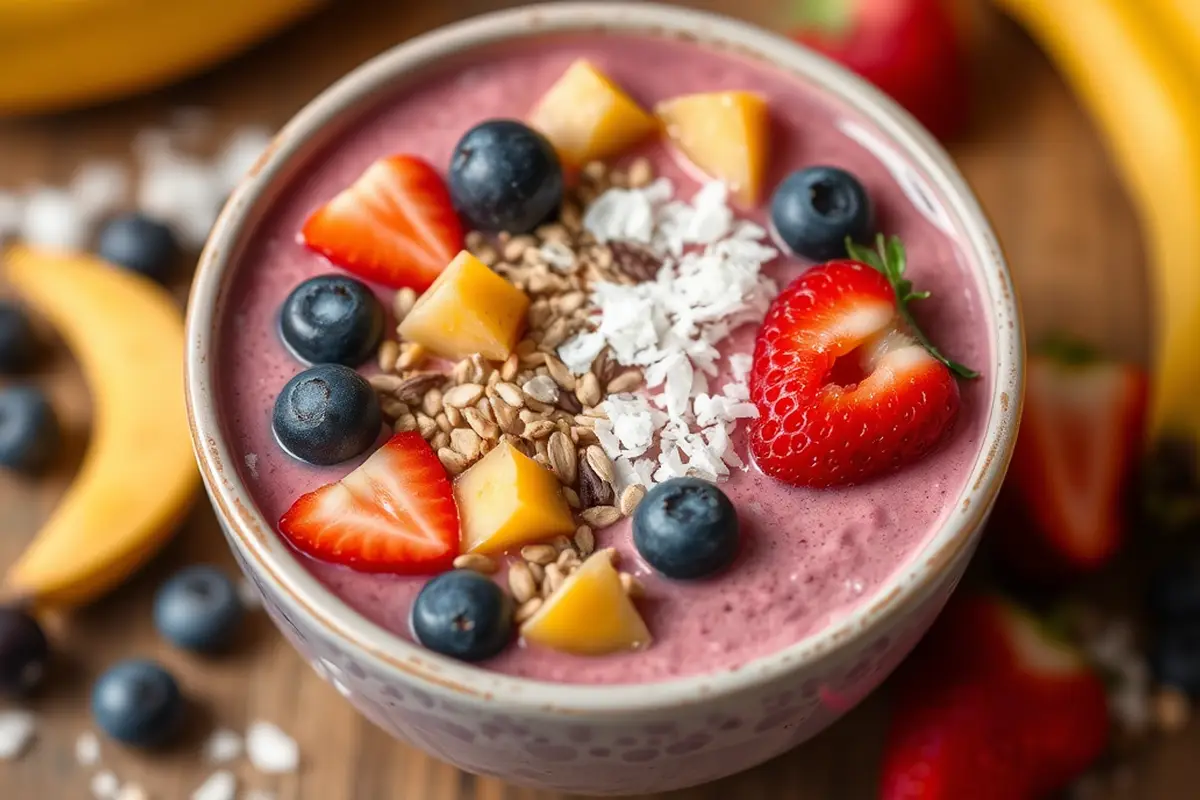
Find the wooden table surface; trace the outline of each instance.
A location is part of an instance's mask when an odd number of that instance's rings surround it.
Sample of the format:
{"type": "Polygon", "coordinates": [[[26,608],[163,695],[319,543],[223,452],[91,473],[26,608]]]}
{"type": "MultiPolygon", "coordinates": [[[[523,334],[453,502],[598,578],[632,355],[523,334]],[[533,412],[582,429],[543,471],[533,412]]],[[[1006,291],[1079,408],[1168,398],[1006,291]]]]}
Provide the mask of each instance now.
{"type": "MultiPolygon", "coordinates": [[[[202,560],[233,566],[208,506],[197,509],[162,557],[116,594],[54,628],[61,655],[45,692],[30,704],[39,719],[38,741],[22,760],[0,764],[0,799],[51,800],[87,797],[91,771],[75,765],[75,737],[89,727],[86,698],[91,681],[112,660],[138,655],[159,658],[173,669],[194,702],[192,724],[181,745],[149,757],[104,744],[103,765],[163,800],[185,799],[210,771],[198,755],[198,746],[215,724],[240,730],[257,718],[272,721],[298,739],[304,756],[301,773],[269,780],[239,766],[243,786],[272,789],[281,800],[549,800],[556,797],[466,775],[394,742],[358,716],[294,654],[261,614],[250,621],[240,646],[228,657],[204,662],[169,649],[152,632],[149,600],[155,587],[174,567],[202,560]]],[[[1144,358],[1148,312],[1140,239],[1131,210],[1092,128],[1041,53],[1009,22],[990,16],[981,45],[977,122],[969,136],[951,149],[991,215],[1012,262],[1032,336],[1059,329],[1083,336],[1123,357],[1144,358]]],[[[172,109],[182,105],[213,109],[219,130],[254,121],[277,127],[320,89],[366,58],[416,33],[499,4],[485,0],[447,0],[441,3],[344,3],[210,74],[160,93],[89,111],[0,124],[0,188],[65,181],[81,161],[99,156],[126,158],[135,131],[166,122],[172,109]]],[[[817,740],[752,772],[703,788],[670,795],[677,800],[712,798],[872,798],[886,707],[885,693],[879,693],[817,740]]],[[[0,474],[0,567],[13,561],[69,481],[85,445],[89,405],[85,389],[67,354],[61,352],[38,379],[50,388],[72,433],[70,450],[53,476],[30,484],[0,474]]],[[[1200,781],[1200,765],[1193,756],[1200,730],[1158,744],[1133,761],[1119,786],[1099,796],[1167,800],[1196,796],[1184,788],[1200,781]]],[[[778,7],[782,0],[750,0],[734,6],[778,7]]]]}

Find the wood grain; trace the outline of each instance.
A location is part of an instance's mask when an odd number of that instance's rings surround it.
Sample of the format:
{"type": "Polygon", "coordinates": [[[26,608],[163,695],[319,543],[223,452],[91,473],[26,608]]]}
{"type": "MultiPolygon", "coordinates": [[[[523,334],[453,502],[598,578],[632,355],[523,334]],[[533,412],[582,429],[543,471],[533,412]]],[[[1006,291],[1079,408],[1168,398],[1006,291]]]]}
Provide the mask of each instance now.
{"type": "MultiPolygon", "coordinates": [[[[185,799],[210,771],[198,758],[197,747],[215,724],[240,730],[255,718],[273,721],[299,739],[305,759],[300,775],[268,780],[239,767],[244,786],[270,788],[282,800],[557,800],[557,796],[470,777],[394,742],[355,715],[334,691],[315,677],[261,616],[253,620],[232,656],[206,662],[171,651],[152,633],[149,599],[160,580],[178,565],[207,560],[233,568],[210,510],[199,507],[161,558],[115,595],[53,628],[63,654],[44,693],[31,704],[41,720],[38,742],[24,760],[0,764],[0,798],[86,798],[90,772],[74,764],[75,737],[87,727],[88,685],[109,662],[134,655],[158,657],[176,672],[193,701],[192,725],[182,744],[149,757],[104,744],[104,764],[126,780],[137,780],[154,798],[185,799]]],[[[1145,358],[1148,309],[1140,242],[1134,218],[1093,130],[1047,62],[1011,24],[988,18],[980,59],[978,120],[972,133],[952,149],[995,222],[1016,273],[1033,339],[1053,330],[1068,330],[1128,358],[1145,358]]],[[[359,62],[410,35],[499,4],[485,0],[439,3],[344,4],[285,34],[251,54],[179,87],[106,107],[42,119],[0,122],[0,188],[65,181],[81,161],[101,156],[126,159],[131,138],[140,128],[164,123],[174,107],[196,105],[214,110],[218,133],[245,121],[279,126],[311,96],[359,62]]],[[[757,770],[710,786],[670,796],[676,800],[712,798],[872,798],[886,708],[882,692],[816,741],[757,770]]],[[[87,438],[87,392],[67,354],[59,350],[36,381],[50,388],[71,430],[70,445],[54,475],[33,484],[0,475],[0,565],[11,563],[52,507],[77,465],[87,438]]],[[[1200,736],[1195,729],[1132,762],[1126,784],[1101,797],[1173,800],[1200,777],[1193,753],[1200,736]]],[[[754,0],[744,13],[761,16],[771,2],[754,0]]]]}

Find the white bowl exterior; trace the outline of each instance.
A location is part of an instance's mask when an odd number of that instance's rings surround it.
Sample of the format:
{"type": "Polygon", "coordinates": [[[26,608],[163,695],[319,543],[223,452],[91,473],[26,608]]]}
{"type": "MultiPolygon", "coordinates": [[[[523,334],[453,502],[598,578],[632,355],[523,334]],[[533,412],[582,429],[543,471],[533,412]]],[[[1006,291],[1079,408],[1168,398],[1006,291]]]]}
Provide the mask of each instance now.
{"type": "Polygon", "coordinates": [[[997,242],[968,187],[938,145],[903,111],[857,78],[788,41],[745,24],[707,14],[647,3],[567,3],[531,7],[477,18],[406,43],[367,63],[317,98],[282,130],[268,153],[237,190],[219,220],[201,261],[189,308],[188,403],[195,445],[207,488],[240,566],[256,585],[273,620],[295,646],[360,711],[393,735],[467,771],[562,791],[608,794],[655,792],[714,780],[762,762],[817,734],[878,685],[915,645],[944,605],[970,559],[1008,463],[1018,421],[1023,380],[1023,341],[1015,294],[997,242]],[[962,228],[957,237],[979,269],[994,314],[995,390],[983,449],[955,509],[924,550],[883,587],[874,601],[808,640],[734,671],[639,686],[580,687],[510,678],[436,656],[380,629],[345,606],[299,564],[254,506],[233,465],[234,454],[222,436],[213,398],[215,320],[241,238],[322,134],[375,97],[398,77],[463,50],[532,33],[598,29],[683,36],[751,53],[832,92],[882,130],[962,228]]]}

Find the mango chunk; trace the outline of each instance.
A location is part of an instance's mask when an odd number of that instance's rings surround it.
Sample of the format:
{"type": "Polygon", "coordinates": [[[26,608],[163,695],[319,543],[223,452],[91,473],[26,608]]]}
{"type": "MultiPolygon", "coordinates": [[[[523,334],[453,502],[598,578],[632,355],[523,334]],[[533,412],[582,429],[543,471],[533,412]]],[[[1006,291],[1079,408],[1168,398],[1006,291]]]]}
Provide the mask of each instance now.
{"type": "Polygon", "coordinates": [[[494,272],[467,251],[462,251],[441,273],[401,323],[398,332],[403,339],[419,344],[443,357],[458,360],[478,353],[491,360],[502,361],[508,358],[523,332],[530,300],[522,291],[494,272]]]}
{"type": "Polygon", "coordinates": [[[459,511],[464,552],[498,554],[528,544],[575,532],[575,523],[556,476],[507,442],[502,442],[463,474],[456,482],[454,492],[459,511]]]}
{"type": "Polygon", "coordinates": [[[642,140],[659,126],[655,117],[643,109],[606,75],[584,58],[574,62],[540,100],[530,115],[530,124],[548,137],[566,166],[578,167],[590,161],[609,158],[642,140]]]}
{"type": "Polygon", "coordinates": [[[681,96],[661,102],[655,110],[673,144],[702,172],[727,184],[738,200],[746,206],[755,206],[759,202],[769,147],[769,109],[764,97],[748,91],[724,91],[681,96]]]}
{"type": "Polygon", "coordinates": [[[520,629],[524,640],[557,650],[578,655],[595,656],[645,647],[651,643],[650,631],[623,586],[608,554],[601,551],[588,558],[520,629]]]}

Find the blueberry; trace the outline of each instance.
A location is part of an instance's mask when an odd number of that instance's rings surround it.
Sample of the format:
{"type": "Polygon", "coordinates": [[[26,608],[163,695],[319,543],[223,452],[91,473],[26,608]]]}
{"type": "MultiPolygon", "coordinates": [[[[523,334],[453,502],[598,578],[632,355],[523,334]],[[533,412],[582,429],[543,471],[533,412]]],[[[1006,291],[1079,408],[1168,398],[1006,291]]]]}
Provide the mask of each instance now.
{"type": "Polygon", "coordinates": [[[273,428],[280,445],[295,457],[312,464],[331,465],[351,459],[365,452],[376,440],[380,433],[382,418],[378,397],[366,379],[349,367],[333,364],[323,364],[308,369],[292,378],[283,388],[275,403],[273,417],[273,428]]]}
{"type": "Polygon", "coordinates": [[[675,478],[660,484],[651,489],[638,506],[633,518],[633,539],[638,552],[653,568],[667,577],[682,580],[704,578],[730,565],[736,555],[739,542],[739,524],[735,508],[726,495],[712,483],[694,478],[675,478]]]}
{"type": "Polygon", "coordinates": [[[378,346],[383,334],[385,318],[383,308],[374,294],[364,283],[348,276],[324,275],[308,279],[295,288],[284,302],[280,316],[280,330],[283,340],[298,358],[311,364],[333,363],[356,366],[367,360],[378,346]]]}
{"type": "Polygon", "coordinates": [[[132,213],[112,218],[101,231],[98,242],[98,254],[104,260],[161,282],[167,280],[179,260],[180,250],[177,240],[170,227],[163,223],[139,213],[132,213]]]}
{"type": "Polygon", "coordinates": [[[501,119],[482,122],[471,129],[460,139],[453,152],[449,173],[449,189],[455,207],[473,229],[492,232],[527,233],[556,214],[562,202],[564,182],[561,166],[552,145],[544,136],[518,121],[501,119]]]}
{"type": "Polygon", "coordinates": [[[1171,620],[1190,619],[1200,622],[1200,550],[1194,549],[1187,553],[1176,555],[1152,574],[1149,590],[1149,605],[1151,613],[1159,620],[1171,620]]]}
{"type": "Polygon", "coordinates": [[[494,582],[481,574],[467,570],[454,570],[435,577],[422,588],[413,605],[411,623],[414,634],[422,645],[433,651],[465,661],[481,661],[498,654],[510,641],[513,621],[513,607],[509,596],[494,582]]]}
{"type": "Polygon", "coordinates": [[[115,740],[138,747],[151,747],[165,743],[178,729],[184,715],[185,703],[176,681],[162,666],[148,660],[128,660],[113,666],[99,678],[93,687],[91,698],[91,712],[98,727],[115,740]]]}
{"type": "Polygon", "coordinates": [[[1165,624],[1159,631],[1150,651],[1151,667],[1158,683],[1176,688],[1195,697],[1200,697],[1200,619],[1165,624]]]}
{"type": "Polygon", "coordinates": [[[13,606],[0,607],[0,694],[15,696],[23,695],[37,686],[45,674],[49,653],[48,641],[38,622],[26,612],[13,606]]]}
{"type": "Polygon", "coordinates": [[[793,252],[815,261],[823,261],[846,257],[845,239],[849,237],[856,242],[866,241],[872,233],[873,215],[869,197],[860,182],[850,173],[836,167],[812,167],[791,173],[777,188],[771,202],[771,218],[776,232],[793,252]]]}
{"type": "Polygon", "coordinates": [[[8,302],[0,301],[0,373],[11,374],[28,369],[33,363],[37,354],[38,343],[35,331],[28,316],[21,307],[8,302]]]}
{"type": "Polygon", "coordinates": [[[162,636],[178,647],[197,652],[214,652],[228,645],[241,621],[243,609],[234,584],[224,572],[212,566],[201,565],[186,568],[177,573],[159,588],[154,598],[153,615],[156,628],[162,636]]]}
{"type": "Polygon", "coordinates": [[[60,431],[57,417],[49,401],[40,389],[29,385],[0,389],[0,466],[24,472],[36,472],[49,464],[55,454],[60,438],[60,431]]]}

